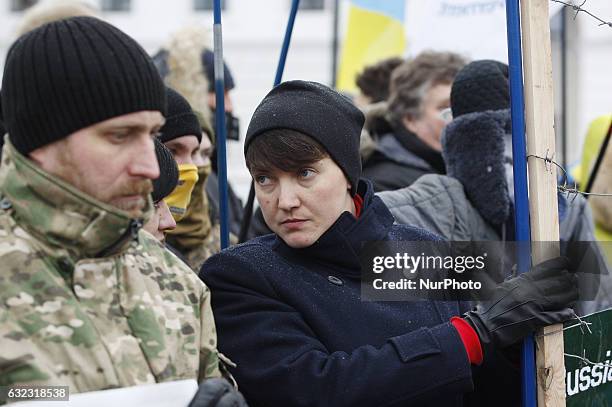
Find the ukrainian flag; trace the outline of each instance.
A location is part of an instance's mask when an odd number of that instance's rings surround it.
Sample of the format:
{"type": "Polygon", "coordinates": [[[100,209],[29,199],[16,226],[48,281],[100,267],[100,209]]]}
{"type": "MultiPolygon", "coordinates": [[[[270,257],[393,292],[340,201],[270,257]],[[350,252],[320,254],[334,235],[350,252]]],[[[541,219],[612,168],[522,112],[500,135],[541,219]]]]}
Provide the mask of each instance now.
{"type": "Polygon", "coordinates": [[[356,75],[366,66],[389,57],[403,55],[406,45],[404,26],[405,6],[405,0],[351,0],[349,7],[348,25],[339,67],[337,88],[344,91],[353,92],[357,89],[355,83],[356,75]]]}

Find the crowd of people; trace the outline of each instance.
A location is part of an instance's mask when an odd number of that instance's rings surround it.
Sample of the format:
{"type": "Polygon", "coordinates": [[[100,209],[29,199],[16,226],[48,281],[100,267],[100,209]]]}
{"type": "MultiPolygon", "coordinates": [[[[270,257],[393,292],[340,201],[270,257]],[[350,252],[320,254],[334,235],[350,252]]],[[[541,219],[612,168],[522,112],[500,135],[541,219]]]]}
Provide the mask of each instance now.
{"type": "MultiPolygon", "coordinates": [[[[259,205],[247,242],[237,243],[244,211],[230,185],[231,247],[221,250],[214,118],[214,63],[203,28],[187,27],[174,34],[163,48],[151,57],[133,38],[98,17],[93,8],[66,0],[61,7],[34,6],[25,16],[18,38],[7,53],[0,95],[3,142],[0,186],[0,385],[66,385],[74,394],[188,379],[198,380],[199,388],[190,406],[514,406],[520,404],[520,363],[517,352],[523,338],[541,327],[612,307],[612,281],[607,273],[588,279],[575,273],[578,266],[564,255],[533,266],[527,274],[503,276],[485,302],[463,300],[367,301],[362,298],[362,259],[365,242],[514,241],[514,210],[508,65],[492,60],[469,61],[453,52],[426,51],[410,59],[392,58],[368,67],[355,79],[361,93],[351,99],[325,85],[303,80],[285,81],[270,91],[256,108],[246,130],[244,153],[259,205]],[[585,285],[591,285],[592,298],[579,298],[585,285]]],[[[563,242],[610,241],[611,200],[558,197],[559,228],[563,242]]],[[[586,141],[579,183],[609,193],[612,150],[608,146],[611,116],[595,121],[586,141]]],[[[236,83],[224,64],[227,134],[239,136],[239,121],[233,114],[231,92],[236,83]]],[[[603,265],[612,255],[597,245],[593,254],[603,265]]]]}

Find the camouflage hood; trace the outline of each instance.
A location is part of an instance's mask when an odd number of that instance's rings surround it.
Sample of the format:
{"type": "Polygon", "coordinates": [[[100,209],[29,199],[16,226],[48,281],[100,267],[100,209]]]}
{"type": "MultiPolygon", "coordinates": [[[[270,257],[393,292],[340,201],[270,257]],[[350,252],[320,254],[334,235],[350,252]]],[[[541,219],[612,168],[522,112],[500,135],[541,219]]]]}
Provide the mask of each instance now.
{"type": "Polygon", "coordinates": [[[45,172],[33,162],[17,152],[7,138],[4,147],[0,169],[0,192],[2,196],[0,203],[3,207],[12,207],[14,218],[22,227],[42,241],[50,245],[65,248],[76,258],[89,257],[101,257],[122,250],[130,240],[138,235],[138,229],[152,216],[153,208],[151,197],[147,201],[144,219],[131,219],[128,213],[98,201],[61,180],[45,172]]]}

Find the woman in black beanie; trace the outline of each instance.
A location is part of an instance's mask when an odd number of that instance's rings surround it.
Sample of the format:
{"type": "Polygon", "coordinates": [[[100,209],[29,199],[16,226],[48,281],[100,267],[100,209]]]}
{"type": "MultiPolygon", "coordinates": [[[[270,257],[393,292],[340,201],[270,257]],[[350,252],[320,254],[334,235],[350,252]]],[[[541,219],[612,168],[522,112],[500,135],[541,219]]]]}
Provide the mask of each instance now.
{"type": "MultiPolygon", "coordinates": [[[[245,155],[265,221],[274,233],[229,248],[207,260],[199,274],[212,291],[212,305],[218,329],[220,350],[238,365],[232,372],[251,406],[461,406],[475,387],[480,396],[489,391],[501,406],[510,399],[498,388],[479,388],[477,365],[501,371],[496,377],[507,374],[508,368],[498,366],[495,350],[516,342],[537,326],[569,316],[567,304],[573,297],[572,278],[556,263],[532,272],[530,277],[511,280],[494,292],[494,312],[471,311],[462,318],[457,316],[469,309],[469,304],[456,301],[366,301],[362,299],[361,262],[365,242],[388,241],[438,241],[437,237],[417,227],[394,225],[393,215],[374,193],[371,182],[360,178],[359,141],[364,118],[360,111],[341,95],[322,84],[294,80],[277,86],[264,98],[253,115],[245,141],[245,155]],[[543,300],[534,287],[546,287],[558,301],[543,300]]],[[[520,389],[502,381],[506,392],[520,393],[520,389]]]]}

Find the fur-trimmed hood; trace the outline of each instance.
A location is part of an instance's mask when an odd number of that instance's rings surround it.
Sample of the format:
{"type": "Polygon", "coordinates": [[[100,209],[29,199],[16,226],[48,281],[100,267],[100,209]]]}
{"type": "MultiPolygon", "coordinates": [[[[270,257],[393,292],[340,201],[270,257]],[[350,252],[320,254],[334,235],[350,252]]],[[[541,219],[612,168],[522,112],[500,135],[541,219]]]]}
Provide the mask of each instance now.
{"type": "MultiPolygon", "coordinates": [[[[443,155],[445,162],[448,176],[458,179],[463,185],[468,198],[484,219],[492,225],[499,226],[510,220],[514,204],[512,139],[511,130],[511,117],[509,108],[500,110],[469,113],[456,118],[445,128],[442,138],[443,155]]],[[[564,194],[558,193],[558,202],[559,220],[563,221],[567,213],[568,207],[568,202],[564,194]]]]}
{"type": "Polygon", "coordinates": [[[202,62],[202,54],[211,40],[207,29],[197,25],[183,27],[172,34],[167,44],[153,58],[156,65],[166,84],[185,97],[198,117],[203,128],[208,134],[212,135],[211,114],[208,104],[208,94],[209,84],[202,62]]]}
{"type": "Polygon", "coordinates": [[[466,114],[455,119],[446,127],[442,137],[443,155],[446,165],[448,175],[459,180],[463,184],[467,196],[484,219],[494,225],[501,225],[508,219],[512,200],[510,194],[509,182],[512,172],[506,169],[507,163],[511,164],[511,150],[507,151],[507,136],[510,132],[510,114],[509,110],[477,112],[466,114]]]}
{"type": "Polygon", "coordinates": [[[55,0],[51,1],[42,1],[27,9],[20,21],[15,35],[18,37],[43,25],[51,22],[67,18],[79,16],[87,16],[100,18],[98,9],[92,1],[80,0],[55,0]]]}
{"type": "Polygon", "coordinates": [[[387,102],[383,101],[378,103],[372,104],[363,109],[365,120],[361,135],[360,146],[360,153],[361,157],[364,162],[369,158],[376,149],[376,142],[380,135],[390,132],[392,130],[387,120],[388,107],[387,102]]]}

